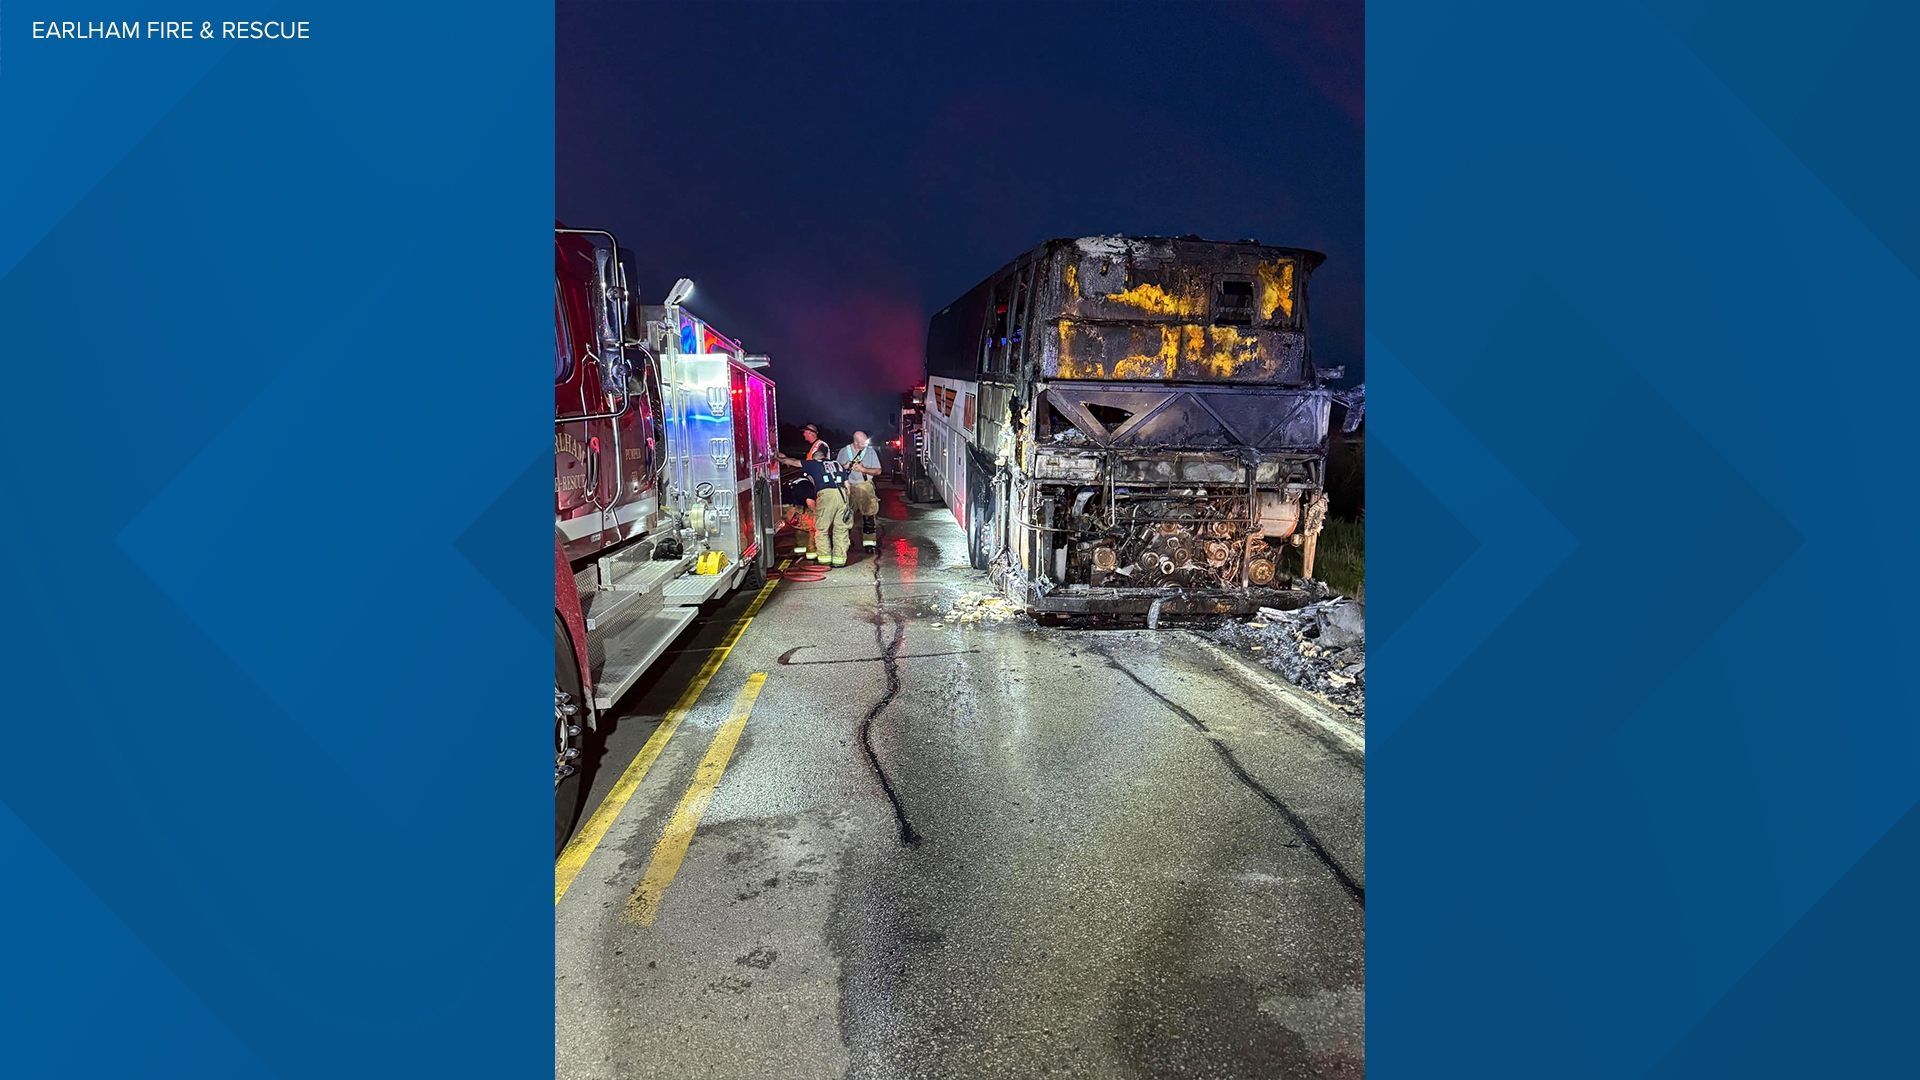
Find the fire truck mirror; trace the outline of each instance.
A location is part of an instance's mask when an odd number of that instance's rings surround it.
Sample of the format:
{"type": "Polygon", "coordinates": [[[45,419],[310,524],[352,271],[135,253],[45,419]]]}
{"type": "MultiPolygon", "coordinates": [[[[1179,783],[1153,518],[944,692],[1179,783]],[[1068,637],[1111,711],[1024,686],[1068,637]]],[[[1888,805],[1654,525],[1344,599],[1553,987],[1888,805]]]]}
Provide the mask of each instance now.
{"type": "Polygon", "coordinates": [[[632,374],[623,349],[618,343],[603,343],[601,371],[603,392],[613,395],[623,395],[627,393],[632,374]]]}

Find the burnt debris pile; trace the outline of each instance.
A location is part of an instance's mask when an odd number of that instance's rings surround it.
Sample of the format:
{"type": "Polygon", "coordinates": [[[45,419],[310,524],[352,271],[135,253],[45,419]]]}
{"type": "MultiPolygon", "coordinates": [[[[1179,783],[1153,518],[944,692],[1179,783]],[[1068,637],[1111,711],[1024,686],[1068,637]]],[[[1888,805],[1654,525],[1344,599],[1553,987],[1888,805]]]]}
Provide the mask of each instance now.
{"type": "Polygon", "coordinates": [[[1207,635],[1215,642],[1238,649],[1301,688],[1318,693],[1332,704],[1359,714],[1364,710],[1366,654],[1363,605],[1347,598],[1331,598],[1286,611],[1263,607],[1252,620],[1227,620],[1207,635]]]}

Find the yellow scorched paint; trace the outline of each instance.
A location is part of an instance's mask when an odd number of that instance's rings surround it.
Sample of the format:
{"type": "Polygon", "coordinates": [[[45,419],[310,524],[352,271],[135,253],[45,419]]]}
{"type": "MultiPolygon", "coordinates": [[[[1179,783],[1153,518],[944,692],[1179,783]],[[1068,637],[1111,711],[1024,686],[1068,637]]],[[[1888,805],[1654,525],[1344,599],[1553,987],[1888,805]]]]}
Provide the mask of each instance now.
{"type": "Polygon", "coordinates": [[[1109,378],[1104,362],[1090,361],[1082,362],[1063,356],[1058,365],[1058,373],[1056,377],[1064,379],[1083,379],[1092,380],[1109,378]]]}
{"type": "MultiPolygon", "coordinates": [[[[556,861],[555,904],[559,903],[682,721],[690,712],[730,652],[769,597],[779,579],[774,577],[763,587],[720,645],[716,648],[612,789],[556,861]]],[[[778,568],[784,570],[789,563],[783,561],[778,568]]]]}
{"type": "Polygon", "coordinates": [[[1192,298],[1169,294],[1156,284],[1144,282],[1124,291],[1108,296],[1107,301],[1134,307],[1153,314],[1180,317],[1189,317],[1199,312],[1199,302],[1192,298]]]}
{"type": "Polygon", "coordinates": [[[1077,278],[1077,264],[1070,263],[1065,266],[1064,279],[1066,294],[1070,297],[1078,297],[1077,278]]]}
{"type": "MultiPolygon", "coordinates": [[[[1162,363],[1158,356],[1137,355],[1122,359],[1115,364],[1112,377],[1116,379],[1154,379],[1163,377],[1172,378],[1172,367],[1162,363]]],[[[1077,377],[1100,377],[1083,375],[1077,377]]]]}
{"type": "Polygon", "coordinates": [[[1272,320],[1277,309],[1290,318],[1293,312],[1293,288],[1294,268],[1291,260],[1279,260],[1275,262],[1260,264],[1257,271],[1261,287],[1261,316],[1263,320],[1272,320]]]}
{"type": "Polygon", "coordinates": [[[1059,345],[1056,377],[1064,379],[1103,379],[1108,377],[1103,362],[1081,360],[1075,355],[1076,351],[1073,347],[1073,324],[1068,320],[1062,319],[1058,325],[1059,345]]]}
{"type": "Polygon", "coordinates": [[[1265,350],[1263,338],[1258,334],[1244,332],[1232,326],[1206,328],[1208,341],[1204,350],[1209,372],[1223,378],[1265,378],[1275,373],[1275,359],[1265,350]]]}
{"type": "Polygon", "coordinates": [[[767,679],[766,672],[757,672],[750,675],[736,698],[732,714],[716,734],[705,757],[697,768],[695,778],[655,847],[647,871],[629,899],[625,913],[628,920],[643,925],[651,925],[657,917],[664,893],[676,876],[695,832],[736,747],[752,709],[767,679]]]}
{"type": "Polygon", "coordinates": [[[1098,355],[1103,346],[1101,336],[1064,318],[1058,325],[1059,345],[1056,378],[1138,380],[1204,379],[1209,381],[1266,380],[1280,372],[1281,355],[1275,351],[1271,333],[1257,328],[1206,325],[1198,323],[1174,323],[1136,328],[1129,347],[1126,334],[1107,334],[1103,347],[1110,349],[1127,348],[1128,356],[1109,362],[1098,355]]]}

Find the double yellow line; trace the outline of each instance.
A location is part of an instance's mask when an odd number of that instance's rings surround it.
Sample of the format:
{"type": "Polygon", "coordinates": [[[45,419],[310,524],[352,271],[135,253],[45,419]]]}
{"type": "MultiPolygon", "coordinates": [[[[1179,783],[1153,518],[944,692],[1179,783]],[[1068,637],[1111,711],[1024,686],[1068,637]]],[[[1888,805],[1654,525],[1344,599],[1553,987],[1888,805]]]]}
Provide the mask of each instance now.
{"type": "MultiPolygon", "coordinates": [[[[766,583],[717,649],[709,657],[622,776],[555,862],[555,900],[558,904],[645,777],[671,737],[692,709],[776,586],[777,578],[766,583]]],[[[736,700],[734,713],[721,729],[655,851],[653,864],[629,903],[629,915],[650,924],[657,913],[659,894],[672,880],[700,818],[737,743],[753,703],[765,681],[766,673],[753,673],[736,700]],[[682,827],[684,831],[675,848],[668,843],[682,827]],[[643,898],[651,898],[642,911],[643,898]]]]}
{"type": "Polygon", "coordinates": [[[625,914],[628,920],[650,926],[657,916],[662,896],[675,877],[699,822],[728,763],[767,677],[766,673],[752,673],[736,698],[733,713],[717,733],[690,786],[654,849],[648,869],[629,899],[625,914]]]}

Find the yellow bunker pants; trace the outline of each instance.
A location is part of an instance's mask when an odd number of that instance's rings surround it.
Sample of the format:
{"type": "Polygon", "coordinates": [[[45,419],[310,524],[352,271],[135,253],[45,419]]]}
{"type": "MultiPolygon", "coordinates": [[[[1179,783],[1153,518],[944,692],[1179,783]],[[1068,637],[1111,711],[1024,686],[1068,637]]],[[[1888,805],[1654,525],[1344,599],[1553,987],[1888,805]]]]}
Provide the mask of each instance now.
{"type": "Polygon", "coordinates": [[[852,512],[842,488],[823,488],[816,493],[816,543],[820,560],[836,567],[844,566],[847,560],[852,512]]]}
{"type": "Polygon", "coordinates": [[[854,514],[851,531],[853,544],[867,546],[875,546],[873,541],[866,540],[864,530],[866,521],[878,516],[879,502],[875,486],[872,482],[850,483],[847,490],[854,514]]]}

